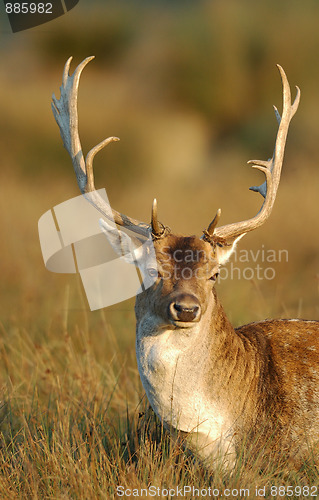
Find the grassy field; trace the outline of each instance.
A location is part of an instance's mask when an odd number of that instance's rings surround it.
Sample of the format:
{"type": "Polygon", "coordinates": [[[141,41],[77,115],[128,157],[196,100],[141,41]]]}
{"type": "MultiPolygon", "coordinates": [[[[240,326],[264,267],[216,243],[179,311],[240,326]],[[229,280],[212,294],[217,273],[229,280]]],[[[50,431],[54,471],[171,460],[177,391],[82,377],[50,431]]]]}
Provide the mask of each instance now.
{"type": "MultiPolygon", "coordinates": [[[[142,2],[134,10],[121,1],[100,15],[100,5],[82,18],[77,10],[58,20],[52,30],[32,30],[28,36],[17,34],[13,42],[1,39],[0,104],[2,153],[0,175],[0,294],[0,470],[0,499],[82,498],[114,498],[118,485],[127,488],[172,488],[187,486],[219,490],[218,499],[230,488],[230,499],[243,497],[256,498],[279,498],[283,490],[269,488],[293,486],[292,498],[308,498],[319,485],[319,472],[311,461],[296,473],[286,464],[270,460],[265,466],[262,453],[253,459],[248,445],[243,448],[232,476],[218,469],[210,475],[165,433],[148,408],[137,370],[134,348],[134,299],[93,313],[89,310],[79,276],[51,274],[43,265],[36,224],[42,213],[78,194],[75,179],[49,107],[52,91],[58,96],[64,62],[73,53],[77,62],[92,53],[98,56],[85,71],[80,90],[80,131],[85,152],[108,135],[119,135],[121,142],[111,146],[96,159],[96,187],[105,186],[113,207],[138,219],[149,221],[153,196],[159,200],[159,218],[176,232],[200,235],[220,206],[222,210],[221,225],[255,215],[262,201],[246,188],[262,179],[244,163],[251,158],[267,159],[272,153],[276,128],[271,104],[281,107],[281,83],[274,64],[281,63],[286,70],[292,87],[297,83],[302,89],[301,107],[291,124],[281,184],[271,220],[261,229],[243,238],[239,251],[252,252],[248,262],[233,260],[226,269],[234,274],[218,284],[218,293],[234,326],[269,317],[298,317],[319,319],[318,195],[319,191],[318,64],[318,2],[310,1],[307,9],[296,1],[258,3],[248,0],[244,2],[200,2],[197,10],[190,2],[182,9],[176,1],[165,8],[156,1],[151,8],[142,2]],[[257,265],[273,269],[272,279],[244,273],[257,265]],[[270,263],[263,255],[272,250],[277,259],[270,263]],[[289,257],[280,260],[278,256],[283,249],[289,257]]],[[[186,490],[185,498],[197,497],[186,490]]]]}

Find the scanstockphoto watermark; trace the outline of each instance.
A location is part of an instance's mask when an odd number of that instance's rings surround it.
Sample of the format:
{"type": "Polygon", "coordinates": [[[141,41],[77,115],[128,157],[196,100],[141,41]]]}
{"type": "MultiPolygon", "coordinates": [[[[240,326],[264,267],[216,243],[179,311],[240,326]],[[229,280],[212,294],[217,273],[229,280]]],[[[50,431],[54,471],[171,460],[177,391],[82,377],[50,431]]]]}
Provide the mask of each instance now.
{"type": "Polygon", "coordinates": [[[117,486],[116,491],[116,496],[125,498],[132,497],[139,497],[146,498],[144,497],[171,498],[185,497],[198,498],[219,498],[222,496],[228,498],[244,498],[250,496],[250,488],[242,489],[232,489],[226,488],[222,490],[212,487],[199,488],[188,485],[163,488],[152,485],[146,488],[127,488],[123,486],[117,486]]]}
{"type": "Polygon", "coordinates": [[[219,274],[218,281],[229,280],[242,279],[251,281],[255,279],[260,280],[273,280],[276,276],[276,266],[279,264],[284,264],[288,263],[289,254],[287,249],[266,249],[264,244],[262,247],[256,250],[235,249],[230,261],[226,266],[221,268],[219,274]]]}
{"type": "Polygon", "coordinates": [[[117,497],[135,497],[180,498],[186,497],[187,498],[223,498],[262,498],[266,497],[277,498],[305,498],[314,497],[318,498],[318,486],[312,485],[313,486],[305,485],[301,486],[297,485],[293,486],[289,485],[273,485],[269,484],[263,487],[255,486],[248,488],[229,488],[221,489],[210,487],[199,488],[194,486],[187,485],[170,488],[162,488],[151,485],[147,488],[127,488],[123,486],[117,486],[116,491],[117,497]]]}
{"type": "MultiPolygon", "coordinates": [[[[220,268],[219,272],[218,281],[239,279],[250,280],[273,280],[276,275],[276,266],[279,264],[284,264],[288,262],[288,250],[284,249],[267,249],[263,244],[262,247],[256,250],[235,249],[230,258],[230,262],[220,268]]],[[[161,261],[160,272],[162,279],[187,280],[195,279],[197,280],[206,279],[212,262],[215,260],[214,250],[209,255],[205,250],[181,249],[177,249],[172,253],[169,247],[164,247],[161,261]]]]}

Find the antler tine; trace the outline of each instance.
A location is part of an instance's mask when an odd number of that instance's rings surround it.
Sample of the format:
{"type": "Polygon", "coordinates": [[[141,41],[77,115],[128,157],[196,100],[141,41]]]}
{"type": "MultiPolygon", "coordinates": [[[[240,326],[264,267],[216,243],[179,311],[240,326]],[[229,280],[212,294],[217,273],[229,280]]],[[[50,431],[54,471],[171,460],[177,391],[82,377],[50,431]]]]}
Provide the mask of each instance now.
{"type": "Polygon", "coordinates": [[[158,221],[157,208],[157,202],[156,198],[154,198],[152,206],[151,225],[152,231],[152,235],[153,239],[159,239],[161,238],[171,230],[158,221]]]}
{"type": "Polygon", "coordinates": [[[111,142],[119,141],[120,139],[116,137],[109,137],[101,142],[89,151],[86,157],[85,164],[86,164],[87,184],[86,188],[86,192],[90,192],[95,190],[94,179],[93,166],[93,162],[95,155],[105,147],[111,142]]]}
{"type": "Polygon", "coordinates": [[[151,221],[152,231],[154,235],[159,235],[162,231],[162,230],[158,221],[157,210],[157,201],[155,197],[153,201],[152,208],[151,221]]]}
{"type": "Polygon", "coordinates": [[[203,239],[209,242],[211,242],[215,231],[215,229],[219,221],[221,214],[221,209],[219,208],[216,213],[215,217],[214,218],[207,229],[203,231],[204,234],[203,239]]]}
{"type": "Polygon", "coordinates": [[[214,230],[214,238],[219,239],[226,239],[232,241],[255,229],[263,224],[270,216],[275,200],[279,184],[284,154],[284,150],[290,122],[297,110],[300,100],[300,89],[296,86],[297,92],[293,104],[291,104],[291,94],[289,84],[285,72],[281,66],[277,65],[281,76],[283,88],[283,112],[281,117],[276,107],[274,107],[276,117],[279,124],[273,156],[270,160],[266,161],[260,160],[251,160],[247,163],[252,165],[252,167],[261,171],[265,174],[266,179],[264,183],[259,186],[253,186],[250,189],[261,194],[264,198],[263,204],[257,215],[248,220],[223,226],[214,230]]]}
{"type": "Polygon", "coordinates": [[[52,99],[52,110],[56,121],[59,127],[64,146],[68,152],[72,160],[73,166],[81,193],[87,198],[89,202],[99,210],[106,218],[139,234],[148,237],[152,231],[150,225],[131,218],[112,209],[108,203],[103,199],[95,189],[94,183],[93,162],[95,155],[111,142],[120,140],[116,137],[110,137],[104,140],[91,149],[84,160],[83,154],[78,131],[78,120],[77,103],[79,82],[81,74],[86,65],[95,57],[91,56],[82,61],[77,67],[72,76],[69,73],[72,57],[69,58],[65,65],[63,73],[62,84],[60,88],[60,99],[57,99],[53,93],[52,99]]]}

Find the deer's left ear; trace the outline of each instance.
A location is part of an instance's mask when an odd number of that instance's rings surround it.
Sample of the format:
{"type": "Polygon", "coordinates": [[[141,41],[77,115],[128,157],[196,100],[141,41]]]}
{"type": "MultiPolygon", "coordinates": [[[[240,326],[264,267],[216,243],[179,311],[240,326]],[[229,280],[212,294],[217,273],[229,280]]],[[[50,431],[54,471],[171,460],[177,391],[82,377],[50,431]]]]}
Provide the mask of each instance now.
{"type": "Polygon", "coordinates": [[[246,233],[245,233],[230,241],[228,241],[222,244],[223,243],[215,243],[214,246],[217,263],[221,265],[226,264],[234,252],[236,248],[236,246],[238,242],[246,233]]]}
{"type": "Polygon", "coordinates": [[[102,231],[106,236],[109,242],[118,255],[124,258],[127,263],[135,264],[137,262],[142,258],[143,251],[143,247],[142,242],[137,239],[139,238],[131,238],[128,234],[123,231],[119,231],[114,225],[111,225],[104,220],[99,218],[99,225],[102,231]]]}

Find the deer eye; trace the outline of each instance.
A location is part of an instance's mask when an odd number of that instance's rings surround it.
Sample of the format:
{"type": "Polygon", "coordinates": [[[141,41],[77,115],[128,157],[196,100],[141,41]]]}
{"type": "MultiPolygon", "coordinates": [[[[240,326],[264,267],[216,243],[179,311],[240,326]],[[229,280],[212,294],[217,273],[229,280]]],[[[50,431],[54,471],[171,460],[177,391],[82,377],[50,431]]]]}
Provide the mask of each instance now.
{"type": "Polygon", "coordinates": [[[214,281],[216,281],[217,277],[218,279],[219,273],[216,273],[212,275],[209,279],[209,280],[214,281]]]}
{"type": "Polygon", "coordinates": [[[149,268],[147,271],[149,276],[153,278],[157,278],[158,276],[158,270],[155,268],[149,268]]]}

